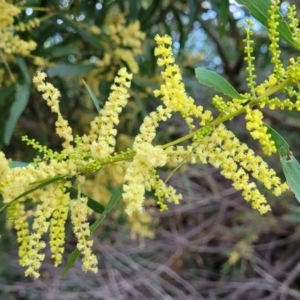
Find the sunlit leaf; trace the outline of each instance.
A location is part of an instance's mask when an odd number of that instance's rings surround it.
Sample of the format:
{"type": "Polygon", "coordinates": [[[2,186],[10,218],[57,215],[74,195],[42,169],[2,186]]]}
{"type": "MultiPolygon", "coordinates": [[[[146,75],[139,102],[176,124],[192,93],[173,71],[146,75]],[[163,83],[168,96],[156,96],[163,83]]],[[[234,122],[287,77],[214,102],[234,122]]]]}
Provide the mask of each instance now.
{"type": "MultiPolygon", "coordinates": [[[[273,5],[271,0],[237,0],[238,3],[245,6],[249,9],[251,15],[260,22],[267,27],[268,27],[268,20],[269,18],[268,11],[271,5],[273,5]]],[[[300,50],[300,43],[295,40],[292,36],[291,30],[290,29],[288,25],[284,20],[283,16],[281,14],[281,20],[279,20],[279,24],[277,28],[278,31],[280,35],[280,38],[284,40],[289,44],[295,48],[299,50],[300,50]]]]}
{"type": "Polygon", "coordinates": [[[271,134],[272,138],[272,139],[275,143],[276,148],[279,154],[279,155],[283,157],[288,155],[289,151],[290,152],[288,143],[285,140],[280,134],[271,127],[265,123],[264,122],[264,127],[265,125],[268,129],[268,133],[271,134]]]}
{"type": "Polygon", "coordinates": [[[239,94],[235,89],[228,81],[218,74],[214,72],[201,68],[196,68],[195,70],[196,76],[198,80],[200,83],[210,87],[213,87],[215,90],[233,98],[239,99],[241,100],[245,99],[245,97],[239,94]]]}
{"type": "Polygon", "coordinates": [[[281,158],[280,160],[287,183],[292,191],[295,195],[296,199],[300,202],[300,166],[298,162],[294,156],[290,154],[281,158]]]}

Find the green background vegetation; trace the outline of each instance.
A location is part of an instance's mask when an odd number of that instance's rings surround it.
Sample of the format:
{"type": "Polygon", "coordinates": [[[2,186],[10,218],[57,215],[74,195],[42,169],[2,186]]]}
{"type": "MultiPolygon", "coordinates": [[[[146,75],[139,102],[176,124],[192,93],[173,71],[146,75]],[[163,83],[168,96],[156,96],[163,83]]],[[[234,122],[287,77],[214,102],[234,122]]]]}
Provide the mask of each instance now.
{"type": "MultiPolygon", "coordinates": [[[[170,182],[184,195],[182,203],[162,213],[152,204],[151,212],[157,221],[149,226],[156,232],[154,239],[147,239],[142,243],[131,240],[128,227],[124,226],[124,214],[109,215],[102,226],[94,233],[95,251],[99,259],[99,274],[84,274],[78,261],[65,277],[61,278],[63,267],[53,268],[49,254],[45,260],[41,273],[41,278],[35,281],[24,277],[24,271],[18,264],[15,233],[5,226],[4,213],[0,219],[0,299],[210,299],[300,299],[300,241],[300,207],[292,194],[288,192],[278,199],[268,194],[268,199],[273,211],[263,216],[251,208],[221,175],[213,167],[194,165],[173,175],[170,182]]],[[[153,97],[152,92],[158,85],[157,77],[160,71],[156,64],[154,54],[154,36],[158,33],[172,35],[177,62],[181,68],[187,90],[197,103],[216,112],[210,103],[215,91],[198,84],[193,68],[202,67],[221,73],[239,92],[246,92],[243,50],[244,25],[248,12],[231,1],[223,0],[202,1],[198,0],[176,0],[62,1],[26,1],[20,21],[25,23],[34,17],[42,19],[41,26],[19,34],[24,40],[32,39],[39,45],[33,54],[47,60],[44,70],[48,73],[50,82],[61,91],[61,111],[76,133],[81,134],[88,130],[88,124],[97,112],[81,80],[89,80],[89,73],[95,69],[95,61],[103,58],[111,42],[105,33],[107,18],[122,13],[128,25],[138,19],[146,36],[142,48],[142,54],[135,56],[140,70],[134,76],[130,104],[123,113],[119,127],[120,148],[126,148],[137,132],[144,117],[158,105],[159,101],[153,97]],[[101,33],[93,34],[89,29],[93,26],[99,28],[101,33]],[[48,9],[31,11],[29,7],[40,7],[48,9]]],[[[3,59],[0,66],[4,73],[0,94],[0,148],[10,159],[25,163],[30,161],[38,154],[20,140],[25,134],[54,149],[60,149],[61,140],[55,135],[55,119],[39,93],[31,85],[29,98],[23,93],[16,97],[16,83],[9,83],[7,68],[3,59]]],[[[282,134],[289,143],[294,155],[299,158],[300,143],[299,138],[300,123],[298,114],[264,109],[265,121],[282,134]]],[[[263,82],[271,72],[266,29],[257,21],[253,28],[254,32],[257,82],[263,82]]],[[[30,57],[7,60],[10,69],[19,84],[29,83],[38,69],[30,57]]],[[[188,132],[181,119],[174,117],[162,126],[155,142],[166,143],[180,137],[188,132]]],[[[107,98],[112,80],[105,75],[110,72],[109,67],[98,73],[93,82],[93,88],[101,107],[107,98]]],[[[225,124],[236,133],[241,140],[247,142],[258,154],[262,154],[259,145],[252,140],[244,128],[244,117],[240,116],[225,124]]],[[[283,61],[287,60],[297,52],[282,41],[283,61]]],[[[66,256],[75,249],[75,238],[69,233],[66,244],[66,256]]],[[[279,157],[275,155],[266,161],[280,173],[279,157]]],[[[110,62],[116,68],[126,65],[126,61],[110,62]]],[[[166,178],[170,170],[164,170],[161,175],[166,178]]],[[[284,12],[288,2],[284,1],[281,6],[284,12]]]]}

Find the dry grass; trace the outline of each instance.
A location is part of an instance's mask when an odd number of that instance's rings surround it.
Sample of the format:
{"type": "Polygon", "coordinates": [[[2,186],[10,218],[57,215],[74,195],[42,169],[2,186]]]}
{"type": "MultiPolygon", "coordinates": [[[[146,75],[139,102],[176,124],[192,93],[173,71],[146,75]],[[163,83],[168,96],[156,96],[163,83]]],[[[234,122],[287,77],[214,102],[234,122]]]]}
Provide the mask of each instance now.
{"type": "MultiPolygon", "coordinates": [[[[1,253],[1,260],[4,259],[7,265],[2,265],[2,277],[0,281],[1,299],[43,299],[47,300],[98,299],[116,299],[120,300],[139,299],[242,299],[281,300],[300,299],[299,283],[300,263],[299,239],[300,235],[299,226],[286,220],[289,206],[273,203],[273,212],[263,217],[252,211],[236,191],[226,181],[222,181],[217,172],[211,169],[200,170],[191,168],[188,175],[176,174],[171,182],[186,195],[180,205],[171,207],[168,211],[156,214],[160,221],[155,239],[147,240],[143,249],[124,235],[124,228],[119,225],[111,236],[103,235],[103,230],[95,239],[95,250],[99,255],[99,272],[95,274],[84,274],[78,261],[65,277],[61,279],[62,268],[54,269],[49,260],[43,266],[41,279],[34,281],[23,277],[23,270],[18,266],[16,249],[11,249],[9,253],[1,253]],[[240,259],[230,264],[228,258],[234,249],[240,251],[240,259]],[[237,246],[243,240],[244,249],[237,246]]],[[[68,244],[66,248],[71,249],[73,245],[68,244]]]]}

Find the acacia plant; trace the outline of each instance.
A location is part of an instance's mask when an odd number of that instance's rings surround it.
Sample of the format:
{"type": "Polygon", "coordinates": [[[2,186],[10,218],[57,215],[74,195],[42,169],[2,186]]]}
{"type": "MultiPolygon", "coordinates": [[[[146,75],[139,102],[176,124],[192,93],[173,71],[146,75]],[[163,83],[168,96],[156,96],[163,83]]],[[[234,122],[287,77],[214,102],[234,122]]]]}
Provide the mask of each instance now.
{"type": "MultiPolygon", "coordinates": [[[[272,209],[254,181],[260,182],[277,197],[290,187],[298,199],[300,194],[298,184],[300,169],[285,140],[273,129],[264,123],[262,108],[266,106],[272,109],[300,110],[299,80],[300,76],[300,57],[291,59],[286,67],[282,62],[280,56],[279,39],[283,38],[287,42],[300,51],[300,34],[295,6],[290,6],[285,21],[280,13],[278,0],[273,2],[264,0],[239,0],[238,2],[247,6],[252,15],[268,27],[269,49],[272,55],[273,72],[263,83],[256,83],[252,42],[252,21],[248,20],[245,30],[246,34],[244,41],[248,75],[247,80],[248,92],[240,94],[224,79],[217,74],[203,69],[196,69],[196,75],[200,83],[210,86],[225,95],[226,99],[218,95],[213,97],[212,102],[219,112],[217,116],[200,105],[196,105],[194,99],[187,94],[182,79],[181,71],[175,61],[172,49],[172,39],[169,35],[155,36],[157,64],[162,68],[161,75],[163,82],[153,94],[163,102],[145,118],[131,148],[121,152],[116,151],[116,128],[122,110],[126,105],[130,96],[132,74],[124,67],[120,69],[111,87],[111,92],[104,106],[90,124],[90,131],[82,136],[74,135],[68,121],[63,118],[59,105],[60,91],[48,82],[46,72],[38,71],[33,80],[35,87],[57,118],[55,123],[57,135],[63,139],[62,151],[55,151],[26,136],[22,139],[41,154],[25,167],[12,168],[10,160],[0,151],[0,191],[2,196],[1,211],[6,209],[8,221],[17,232],[20,264],[26,268],[25,275],[38,278],[41,265],[45,257],[43,250],[46,246],[43,235],[49,232],[50,248],[55,267],[61,264],[63,259],[66,221],[69,214],[77,242],[77,249],[70,255],[65,272],[72,266],[78,256],[82,256],[82,270],[97,272],[97,258],[93,253],[91,235],[119,200],[123,201],[126,213],[130,215],[143,210],[146,191],[153,191],[157,199],[157,204],[161,210],[166,210],[169,202],[178,204],[183,196],[161,179],[158,172],[159,168],[173,164],[180,166],[184,163],[210,164],[216,168],[220,168],[220,173],[232,182],[233,187],[241,192],[245,200],[262,215],[272,209]],[[124,173],[123,185],[111,198],[105,207],[83,194],[82,189],[87,174],[106,167],[108,165],[115,165],[117,170],[124,173]],[[233,132],[226,128],[226,122],[234,122],[235,117],[245,114],[246,129],[254,139],[258,140],[265,155],[279,154],[287,182],[282,182],[273,169],[245,143],[240,142],[233,132]],[[190,133],[167,144],[159,145],[155,143],[158,126],[170,118],[175,113],[179,113],[186,123],[190,133]],[[87,218],[89,207],[100,213],[100,217],[90,227],[87,218]],[[189,145],[180,145],[188,141],[189,145]]],[[[6,23],[1,23],[1,33],[4,37],[1,47],[6,50],[17,38],[8,29],[13,17],[18,14],[18,8],[3,1],[0,2],[10,13],[6,23]]],[[[27,45],[28,54],[35,46],[33,42],[27,45]]],[[[95,97],[94,93],[89,89],[91,96],[95,97]]]]}

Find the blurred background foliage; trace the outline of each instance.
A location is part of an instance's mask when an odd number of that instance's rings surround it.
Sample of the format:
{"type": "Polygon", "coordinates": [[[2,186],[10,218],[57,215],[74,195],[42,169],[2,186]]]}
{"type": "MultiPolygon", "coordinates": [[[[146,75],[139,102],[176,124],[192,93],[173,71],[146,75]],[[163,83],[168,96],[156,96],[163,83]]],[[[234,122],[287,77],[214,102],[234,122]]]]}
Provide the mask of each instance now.
{"type": "MultiPolygon", "coordinates": [[[[187,90],[197,103],[212,109],[211,99],[215,92],[197,83],[193,68],[203,67],[220,73],[241,92],[246,91],[243,51],[244,24],[249,12],[230,0],[99,0],[50,0],[30,0],[26,1],[0,1],[21,7],[21,14],[15,17],[13,27],[6,29],[26,42],[36,41],[36,48],[28,52],[16,49],[14,53],[7,53],[0,39],[0,149],[18,165],[31,161],[38,153],[20,140],[24,134],[54,149],[60,149],[61,140],[55,135],[54,117],[39,93],[33,88],[31,81],[37,70],[47,71],[49,81],[62,93],[60,105],[63,114],[78,135],[89,130],[89,122],[98,114],[82,80],[88,84],[98,98],[100,108],[105,103],[113,79],[118,69],[125,65],[134,74],[130,103],[122,114],[118,128],[118,151],[129,148],[144,117],[160,103],[151,93],[161,83],[160,70],[156,65],[153,39],[156,34],[170,34],[173,39],[173,49],[183,74],[187,90]]],[[[172,176],[171,183],[184,195],[182,203],[160,214],[150,194],[144,212],[129,218],[123,213],[122,203],[112,212],[94,235],[95,247],[100,262],[98,274],[83,274],[79,263],[63,278],[59,277],[63,268],[53,268],[49,255],[45,260],[41,278],[35,281],[26,277],[18,264],[15,234],[5,224],[3,213],[0,219],[0,299],[7,299],[246,299],[300,299],[300,225],[300,206],[289,192],[278,199],[268,196],[273,212],[262,217],[252,209],[218,172],[209,166],[194,165],[182,168],[172,176]]],[[[89,174],[85,187],[85,193],[103,204],[107,202],[113,190],[122,184],[122,176],[110,166],[94,174],[89,174]]],[[[294,155],[299,157],[299,135],[300,123],[298,114],[264,109],[265,121],[281,133],[291,145],[294,155]]],[[[271,72],[266,29],[255,21],[254,30],[257,82],[263,82],[271,72]]],[[[174,117],[161,127],[155,143],[166,143],[188,132],[180,118],[174,117]]],[[[244,117],[240,116],[226,125],[260,154],[261,150],[244,129],[244,117]]],[[[282,42],[283,62],[297,54],[286,43],[282,42]]],[[[66,242],[66,257],[75,247],[74,237],[70,233],[66,242]]],[[[281,173],[278,157],[274,156],[267,161],[281,173]]],[[[294,1],[282,1],[281,7],[284,14],[289,3],[298,3],[294,1]]],[[[161,174],[165,179],[171,170],[163,170],[161,174]]],[[[96,218],[91,214],[91,222],[96,218]]]]}

